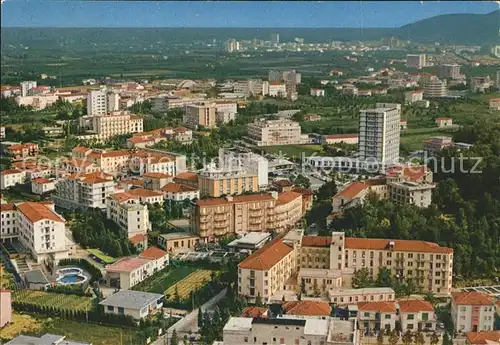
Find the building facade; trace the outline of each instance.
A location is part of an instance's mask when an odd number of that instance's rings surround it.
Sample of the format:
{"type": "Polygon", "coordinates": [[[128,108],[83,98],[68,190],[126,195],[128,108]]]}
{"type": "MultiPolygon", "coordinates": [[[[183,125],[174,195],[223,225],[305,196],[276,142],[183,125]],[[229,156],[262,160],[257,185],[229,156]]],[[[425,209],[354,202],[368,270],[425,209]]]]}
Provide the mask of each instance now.
{"type": "Polygon", "coordinates": [[[184,109],[183,122],[188,128],[192,128],[196,129],[199,127],[211,128],[215,128],[217,124],[216,117],[216,113],[217,109],[215,103],[199,103],[195,104],[190,104],[185,106],[184,109]]]}
{"type": "Polygon", "coordinates": [[[301,128],[298,122],[287,120],[268,120],[266,121],[257,121],[248,125],[248,135],[250,140],[258,146],[288,145],[305,143],[306,139],[301,134],[301,128]]]}

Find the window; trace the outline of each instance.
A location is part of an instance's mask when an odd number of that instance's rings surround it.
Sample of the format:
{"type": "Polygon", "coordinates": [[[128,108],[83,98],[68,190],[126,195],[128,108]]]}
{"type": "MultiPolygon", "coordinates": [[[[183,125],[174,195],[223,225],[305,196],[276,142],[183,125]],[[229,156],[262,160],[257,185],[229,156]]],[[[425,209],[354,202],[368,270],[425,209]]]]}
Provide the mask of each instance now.
{"type": "Polygon", "coordinates": [[[414,320],[414,314],[408,314],[407,317],[408,320],[414,320]]]}
{"type": "Polygon", "coordinates": [[[114,307],[112,306],[107,306],[107,310],[110,311],[114,311],[114,307]]]}
{"type": "Polygon", "coordinates": [[[391,315],[389,314],[384,314],[384,318],[387,319],[391,319],[391,315]]]}
{"type": "Polygon", "coordinates": [[[124,308],[122,307],[118,307],[118,313],[123,314],[124,314],[124,308]]]}
{"type": "Polygon", "coordinates": [[[248,341],[248,337],[244,337],[244,342],[247,343],[248,341]]]}

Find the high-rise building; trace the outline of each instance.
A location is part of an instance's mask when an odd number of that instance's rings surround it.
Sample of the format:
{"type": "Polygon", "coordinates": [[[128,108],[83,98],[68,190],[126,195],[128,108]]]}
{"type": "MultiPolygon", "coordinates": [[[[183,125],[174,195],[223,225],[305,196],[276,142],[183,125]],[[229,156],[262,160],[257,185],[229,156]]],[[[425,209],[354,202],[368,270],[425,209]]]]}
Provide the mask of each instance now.
{"type": "Polygon", "coordinates": [[[458,79],[460,78],[460,65],[456,64],[444,64],[439,66],[438,76],[441,78],[445,78],[458,79]]]}
{"type": "Polygon", "coordinates": [[[375,109],[371,109],[361,110],[360,115],[359,129],[360,133],[359,140],[359,158],[363,160],[375,160],[381,163],[389,163],[396,164],[399,160],[400,133],[401,105],[393,103],[377,103],[375,109]]]}
{"type": "Polygon", "coordinates": [[[446,81],[441,80],[437,78],[431,78],[425,82],[423,86],[424,92],[424,97],[429,98],[442,97],[446,97],[447,93],[446,81]]]}
{"type": "Polygon", "coordinates": [[[24,81],[20,83],[21,89],[21,96],[24,97],[28,96],[29,95],[29,91],[33,88],[36,88],[37,86],[37,82],[35,81],[24,81]]]}
{"type": "Polygon", "coordinates": [[[96,90],[94,91],[90,91],[87,96],[87,114],[92,116],[97,115],[106,115],[108,112],[108,104],[107,95],[104,90],[96,90]]]}
{"type": "Polygon", "coordinates": [[[279,71],[274,70],[270,70],[268,74],[268,81],[271,82],[277,82],[281,81],[281,76],[279,71]]]}
{"type": "Polygon", "coordinates": [[[279,44],[280,42],[280,38],[279,33],[272,33],[271,36],[271,42],[274,43],[279,44]]]}
{"type": "Polygon", "coordinates": [[[188,127],[193,128],[197,128],[200,126],[208,128],[212,128],[216,127],[216,103],[198,103],[196,104],[185,105],[185,112],[183,118],[183,123],[188,127]]]}
{"type": "Polygon", "coordinates": [[[240,43],[234,39],[229,39],[231,40],[226,41],[225,47],[227,52],[231,53],[235,51],[239,51],[240,47],[240,43]]]}
{"type": "Polygon", "coordinates": [[[115,93],[112,92],[107,95],[107,111],[111,113],[112,112],[117,111],[121,108],[119,108],[120,104],[119,105],[120,98],[119,94],[115,93]]]}
{"type": "Polygon", "coordinates": [[[420,69],[426,66],[426,55],[424,54],[408,54],[407,57],[407,67],[420,69]]]}

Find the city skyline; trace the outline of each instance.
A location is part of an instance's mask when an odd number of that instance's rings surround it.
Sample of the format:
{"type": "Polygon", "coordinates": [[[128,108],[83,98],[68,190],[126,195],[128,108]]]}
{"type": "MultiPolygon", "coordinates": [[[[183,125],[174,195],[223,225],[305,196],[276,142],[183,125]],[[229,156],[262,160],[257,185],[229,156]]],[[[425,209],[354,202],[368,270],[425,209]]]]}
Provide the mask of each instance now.
{"type": "Polygon", "coordinates": [[[456,2],[432,2],[420,1],[398,2],[375,1],[339,2],[292,2],[285,4],[278,2],[202,2],[140,1],[50,1],[28,0],[4,0],[2,4],[2,27],[218,27],[222,28],[239,27],[281,28],[292,27],[305,27],[319,28],[324,27],[351,28],[398,27],[433,16],[455,13],[489,13],[499,8],[495,2],[474,2],[470,1],[456,2]],[[50,13],[50,16],[40,16],[39,13],[50,13]]]}

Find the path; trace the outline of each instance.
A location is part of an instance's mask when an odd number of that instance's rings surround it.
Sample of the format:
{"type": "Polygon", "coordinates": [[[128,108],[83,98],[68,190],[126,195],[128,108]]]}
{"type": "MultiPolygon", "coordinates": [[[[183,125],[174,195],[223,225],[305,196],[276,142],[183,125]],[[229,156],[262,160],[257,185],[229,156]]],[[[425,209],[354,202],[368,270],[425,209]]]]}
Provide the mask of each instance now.
{"type": "MultiPolygon", "coordinates": [[[[168,329],[165,335],[161,336],[150,345],[166,345],[170,339],[173,329],[176,329],[177,334],[179,339],[183,339],[184,335],[189,335],[189,330],[191,330],[192,334],[196,334],[197,328],[197,323],[198,309],[194,309],[191,313],[188,314],[182,319],[168,329]]],[[[220,300],[224,298],[228,289],[224,289],[217,295],[201,306],[203,312],[212,310],[220,300]]]]}

